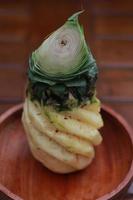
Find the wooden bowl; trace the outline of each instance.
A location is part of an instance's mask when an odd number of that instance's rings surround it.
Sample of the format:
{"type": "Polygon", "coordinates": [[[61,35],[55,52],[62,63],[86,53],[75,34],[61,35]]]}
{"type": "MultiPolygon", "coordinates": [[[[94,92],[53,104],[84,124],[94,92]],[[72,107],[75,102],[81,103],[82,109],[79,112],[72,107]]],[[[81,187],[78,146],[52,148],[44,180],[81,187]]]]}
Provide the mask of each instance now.
{"type": "Polygon", "coordinates": [[[133,173],[133,133],[128,125],[122,117],[114,112],[113,110],[105,106],[102,109],[102,114],[105,124],[101,131],[103,138],[103,142],[100,146],[96,148],[96,156],[92,164],[82,171],[66,175],[61,175],[53,173],[47,169],[41,164],[33,158],[30,152],[25,134],[21,122],[22,105],[18,105],[9,110],[0,117],[0,192],[1,190],[0,196],[2,199],[27,200],[94,200],[121,199],[121,195],[128,187],[131,181],[133,173]],[[6,198],[7,196],[11,198],[6,198]]]}

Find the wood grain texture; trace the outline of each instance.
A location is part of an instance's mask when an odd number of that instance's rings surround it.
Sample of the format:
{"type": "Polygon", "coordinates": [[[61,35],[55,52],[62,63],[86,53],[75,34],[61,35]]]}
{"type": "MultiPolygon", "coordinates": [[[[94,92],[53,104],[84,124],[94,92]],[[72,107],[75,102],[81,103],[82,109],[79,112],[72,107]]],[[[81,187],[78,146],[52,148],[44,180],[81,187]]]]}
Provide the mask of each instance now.
{"type": "Polygon", "coordinates": [[[118,15],[116,16],[121,15],[119,16],[127,15],[131,16],[133,12],[133,4],[132,0],[127,0],[126,2],[123,0],[116,0],[118,1],[113,0],[109,1],[102,0],[98,1],[100,0],[94,0],[92,3],[92,10],[95,15],[118,15]]]}
{"type": "MultiPolygon", "coordinates": [[[[133,80],[133,58],[132,54],[133,50],[133,1],[131,0],[123,1],[125,0],[113,0],[109,1],[101,0],[88,0],[90,1],[82,0],[58,0],[58,4],[56,0],[49,1],[49,0],[42,1],[42,0],[35,1],[27,0],[12,1],[8,0],[1,0],[0,3],[0,112],[4,111],[15,103],[22,101],[24,93],[24,87],[26,80],[26,74],[28,63],[28,57],[32,51],[41,43],[45,36],[61,25],[66,19],[70,15],[74,12],[85,8],[85,12],[80,19],[85,28],[86,39],[90,46],[98,63],[98,65],[101,70],[99,80],[97,86],[99,95],[102,101],[105,102],[122,114],[133,127],[132,118],[133,120],[133,94],[132,90],[133,80]]],[[[130,198],[130,195],[125,198],[130,198]]]]}
{"type": "Polygon", "coordinates": [[[115,97],[124,98],[126,98],[124,97],[133,99],[133,90],[131,90],[131,86],[133,83],[133,70],[129,69],[125,70],[126,69],[122,69],[112,68],[114,69],[102,68],[104,69],[100,69],[99,76],[99,78],[97,82],[97,87],[98,93],[101,97],[106,96],[115,97]]]}
{"type": "Polygon", "coordinates": [[[118,40],[123,39],[128,40],[132,40],[133,38],[133,16],[105,16],[107,17],[101,16],[99,16],[94,18],[94,31],[96,36],[100,39],[115,39],[117,38],[118,40]]]}
{"type": "Polygon", "coordinates": [[[114,66],[120,65],[123,67],[133,66],[133,60],[132,56],[133,46],[133,39],[132,41],[124,40],[103,40],[95,39],[94,46],[94,52],[96,56],[97,62],[98,62],[100,66],[109,66],[107,65],[114,66]]]}
{"type": "Polygon", "coordinates": [[[1,99],[16,98],[23,98],[24,94],[24,90],[26,83],[26,74],[21,65],[19,69],[19,67],[1,67],[0,80],[0,85],[5,87],[1,87],[0,96],[1,99]],[[6,69],[6,70],[3,69],[7,68],[6,69]],[[7,92],[8,90],[8,94],[7,92]]]}
{"type": "Polygon", "coordinates": [[[10,104],[12,103],[8,104],[9,103],[5,104],[2,104],[1,102],[0,107],[0,114],[1,114],[10,108],[16,104],[10,104]]]}
{"type": "Polygon", "coordinates": [[[110,107],[114,109],[119,113],[132,125],[133,119],[132,121],[133,117],[133,103],[131,102],[127,103],[123,103],[111,102],[106,103],[108,102],[105,103],[110,106],[110,107]]]}
{"type": "MultiPolygon", "coordinates": [[[[129,182],[131,181],[133,166],[133,139],[130,128],[128,126],[124,121],[111,110],[105,107],[102,113],[105,124],[101,131],[103,136],[103,144],[96,148],[96,157],[92,164],[84,170],[76,173],[65,175],[54,174],[45,168],[38,162],[31,155],[20,119],[21,119],[21,105],[11,109],[5,114],[1,116],[0,121],[0,131],[1,129],[0,138],[0,183],[6,187],[11,192],[25,200],[41,200],[43,199],[52,200],[56,199],[61,200],[65,199],[68,200],[81,200],[85,199],[88,200],[100,199],[98,200],[113,199],[118,199],[118,192],[119,194],[119,199],[122,199],[123,194],[122,190],[127,187],[129,182]]],[[[17,200],[20,198],[14,197],[12,198],[17,200]]],[[[0,187],[1,191],[6,189],[0,187]]],[[[13,195],[9,193],[9,197],[13,195]]]]}

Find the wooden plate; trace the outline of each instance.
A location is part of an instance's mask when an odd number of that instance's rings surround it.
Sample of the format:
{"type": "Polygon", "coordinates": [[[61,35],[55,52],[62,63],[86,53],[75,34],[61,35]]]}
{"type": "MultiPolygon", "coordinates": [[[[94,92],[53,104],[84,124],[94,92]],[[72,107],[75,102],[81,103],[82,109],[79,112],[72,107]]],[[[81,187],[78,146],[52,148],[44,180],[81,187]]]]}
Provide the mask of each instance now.
{"type": "Polygon", "coordinates": [[[131,181],[133,173],[133,133],[123,118],[104,105],[102,109],[102,114],[105,124],[101,131],[103,138],[103,144],[96,148],[96,157],[92,164],[82,171],[67,175],[61,175],[52,173],[33,158],[30,152],[24,132],[21,122],[22,105],[18,105],[9,110],[0,117],[0,192],[2,199],[27,200],[94,200],[121,199],[122,192],[128,187],[131,181]],[[5,194],[11,198],[5,198],[5,194]]]}

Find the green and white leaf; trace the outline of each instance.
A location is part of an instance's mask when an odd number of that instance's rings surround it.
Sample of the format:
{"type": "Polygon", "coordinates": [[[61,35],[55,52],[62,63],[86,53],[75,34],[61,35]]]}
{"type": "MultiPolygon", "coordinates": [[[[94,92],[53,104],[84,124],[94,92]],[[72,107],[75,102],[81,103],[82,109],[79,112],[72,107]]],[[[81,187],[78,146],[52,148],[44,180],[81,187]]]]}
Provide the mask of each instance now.
{"type": "MultiPolygon", "coordinates": [[[[31,74],[38,75],[41,80],[45,77],[51,80],[66,80],[74,78],[77,75],[79,75],[88,70],[89,65],[91,69],[91,66],[96,63],[95,62],[94,58],[92,57],[91,53],[86,44],[83,31],[78,21],[78,17],[81,12],[83,11],[76,13],[69,18],[68,19],[65,24],[58,29],[54,32],[45,40],[44,41],[39,48],[32,53],[30,65],[30,72],[31,70],[30,76],[31,80],[35,78],[31,76],[31,74]]],[[[36,78],[35,79],[36,81],[40,81],[36,78]]],[[[49,84],[53,84],[52,82],[49,84]]]]}
{"type": "MultiPolygon", "coordinates": [[[[84,35],[83,27],[79,24],[78,17],[83,11],[81,11],[76,13],[69,17],[65,24],[55,31],[45,39],[39,48],[33,52],[30,58],[29,63],[29,81],[31,86],[30,89],[31,96],[36,99],[45,104],[49,104],[49,102],[54,102],[62,108],[70,108],[71,100],[69,98],[72,94],[74,97],[75,106],[92,99],[91,98],[95,91],[95,84],[97,77],[98,72],[97,67],[95,60],[92,55],[90,50],[86,43],[84,35]],[[42,90],[42,83],[44,86],[44,90],[42,90]]],[[[72,103],[73,106],[73,100],[72,103]]]]}

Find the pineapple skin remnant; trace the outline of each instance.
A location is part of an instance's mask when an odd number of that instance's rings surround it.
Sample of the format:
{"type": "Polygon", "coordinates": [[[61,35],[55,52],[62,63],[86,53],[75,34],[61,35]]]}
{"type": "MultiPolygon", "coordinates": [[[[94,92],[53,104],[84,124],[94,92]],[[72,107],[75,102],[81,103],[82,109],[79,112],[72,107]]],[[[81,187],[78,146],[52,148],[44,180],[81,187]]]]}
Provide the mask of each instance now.
{"type": "Polygon", "coordinates": [[[29,78],[22,116],[22,121],[32,155],[46,167],[52,171],[58,173],[69,173],[86,168],[92,162],[95,157],[95,147],[102,143],[102,137],[99,130],[103,125],[103,121],[100,113],[101,105],[100,101],[96,96],[96,89],[95,85],[97,77],[97,66],[88,46],[86,44],[83,31],[83,27],[78,23],[78,15],[83,12],[78,12],[71,16],[64,25],[50,35],[42,44],[39,48],[32,53],[29,62],[28,78],[29,78]]]}

